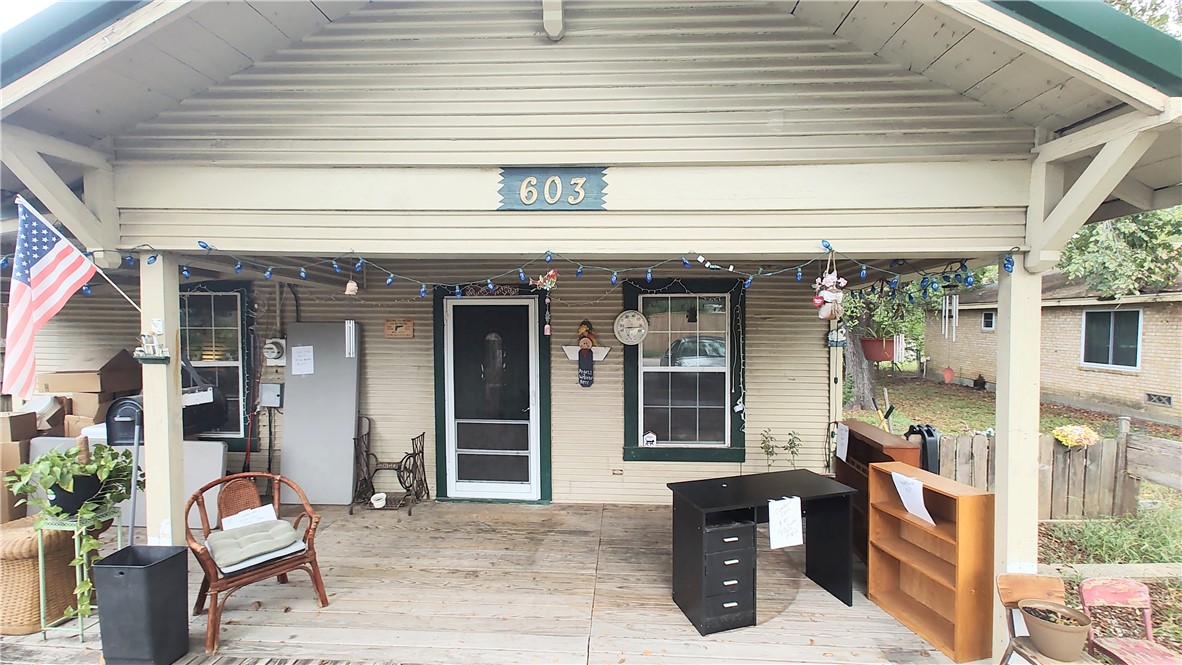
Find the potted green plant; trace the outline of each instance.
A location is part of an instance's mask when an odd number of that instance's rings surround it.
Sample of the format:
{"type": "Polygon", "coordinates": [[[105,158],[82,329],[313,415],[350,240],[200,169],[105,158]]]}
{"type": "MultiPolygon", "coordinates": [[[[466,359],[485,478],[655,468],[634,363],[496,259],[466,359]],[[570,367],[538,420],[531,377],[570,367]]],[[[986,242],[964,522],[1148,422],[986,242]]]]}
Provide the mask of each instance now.
{"type": "Polygon", "coordinates": [[[91,562],[100,545],[97,537],[111,522],[101,523],[97,518],[130,497],[132,478],[143,488],[142,472],[136,470],[131,451],[101,444],[91,447],[85,437],[78,439],[78,444],[68,449],[47,452],[26,464],[19,465],[7,478],[9,489],[22,499],[17,504],[26,503],[38,507],[42,512],[33,527],[39,528],[45,519],[69,519],[76,524],[76,535],[80,544],[78,556],[70,563],[81,570],[80,582],[75,589],[77,605],[66,610],[66,617],[78,616],[89,617],[92,611],[90,569],[91,562]]]}

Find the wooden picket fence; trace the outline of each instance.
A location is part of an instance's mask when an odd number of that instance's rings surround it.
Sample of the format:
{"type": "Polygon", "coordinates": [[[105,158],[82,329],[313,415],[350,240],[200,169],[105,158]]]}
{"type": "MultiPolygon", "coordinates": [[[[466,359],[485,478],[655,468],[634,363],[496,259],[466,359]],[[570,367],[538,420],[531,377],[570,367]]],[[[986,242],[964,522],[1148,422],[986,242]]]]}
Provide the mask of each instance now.
{"type": "MultiPolygon", "coordinates": [[[[1136,513],[1142,478],[1182,490],[1182,444],[1146,436],[1129,434],[1127,420],[1121,419],[1121,432],[1116,439],[1104,439],[1084,449],[1071,449],[1059,444],[1049,435],[1040,435],[1039,476],[1039,519],[1075,519],[1119,516],[1136,513]]],[[[940,473],[944,476],[980,489],[995,490],[995,476],[992,438],[981,435],[942,436],[940,450],[940,473]]]]}

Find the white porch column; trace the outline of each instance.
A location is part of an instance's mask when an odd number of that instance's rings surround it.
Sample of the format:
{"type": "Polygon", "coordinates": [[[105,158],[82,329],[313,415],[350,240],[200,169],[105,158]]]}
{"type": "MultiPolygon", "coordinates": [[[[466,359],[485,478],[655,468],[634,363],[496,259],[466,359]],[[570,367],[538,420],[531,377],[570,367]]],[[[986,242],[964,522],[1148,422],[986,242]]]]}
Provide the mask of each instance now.
{"type": "MultiPolygon", "coordinates": [[[[999,308],[998,315],[995,468],[996,485],[995,504],[994,555],[995,574],[1007,572],[1036,573],[1037,560],[1038,488],[1040,394],[1041,274],[1033,274],[1023,269],[1023,257],[1015,257],[1016,266],[1012,274],[999,267],[999,308]]],[[[994,592],[993,659],[999,659],[1008,641],[1004,611],[994,592]]]]}
{"type": "Polygon", "coordinates": [[[186,497],[183,491],[183,443],[180,365],[178,263],[171,255],[161,253],[152,265],[147,262],[150,253],[142,253],[140,265],[142,319],[141,331],[152,331],[154,321],[162,322],[164,343],[168,348],[172,360],[167,364],[143,364],[144,434],[143,464],[145,479],[147,542],[154,545],[184,545],[185,518],[182,513],[186,497]]]}

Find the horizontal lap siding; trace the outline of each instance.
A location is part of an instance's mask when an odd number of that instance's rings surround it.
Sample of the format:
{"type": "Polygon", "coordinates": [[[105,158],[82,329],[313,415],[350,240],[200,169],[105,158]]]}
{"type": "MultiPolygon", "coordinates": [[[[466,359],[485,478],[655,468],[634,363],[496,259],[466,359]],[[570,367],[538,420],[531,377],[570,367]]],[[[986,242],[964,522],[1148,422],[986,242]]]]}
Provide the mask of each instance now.
{"type": "Polygon", "coordinates": [[[761,2],[612,5],[595,2],[566,2],[564,38],[553,43],[542,34],[540,6],[519,2],[474,2],[437,5],[380,3],[366,6],[118,137],[115,147],[119,160],[262,165],[383,165],[739,163],[991,158],[1027,155],[1033,138],[1029,127],[1002,117],[971,100],[794,17],[785,6],[761,2]]]}

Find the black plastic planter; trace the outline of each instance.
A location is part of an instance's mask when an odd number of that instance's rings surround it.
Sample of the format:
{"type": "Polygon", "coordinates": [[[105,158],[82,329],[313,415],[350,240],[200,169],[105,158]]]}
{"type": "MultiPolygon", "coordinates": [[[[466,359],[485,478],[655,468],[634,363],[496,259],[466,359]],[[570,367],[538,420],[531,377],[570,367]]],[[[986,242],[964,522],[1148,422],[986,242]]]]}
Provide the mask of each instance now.
{"type": "Polygon", "coordinates": [[[49,503],[61,509],[63,515],[70,516],[76,514],[83,504],[95,496],[102,487],[102,482],[94,475],[74,476],[73,481],[73,491],[66,491],[59,485],[54,485],[52,489],[55,498],[49,500],[49,503]]]}
{"type": "Polygon", "coordinates": [[[99,613],[103,655],[107,665],[170,665],[188,652],[189,644],[187,602],[187,548],[174,546],[128,546],[96,562],[93,567],[93,579],[99,602],[99,613]]]}

